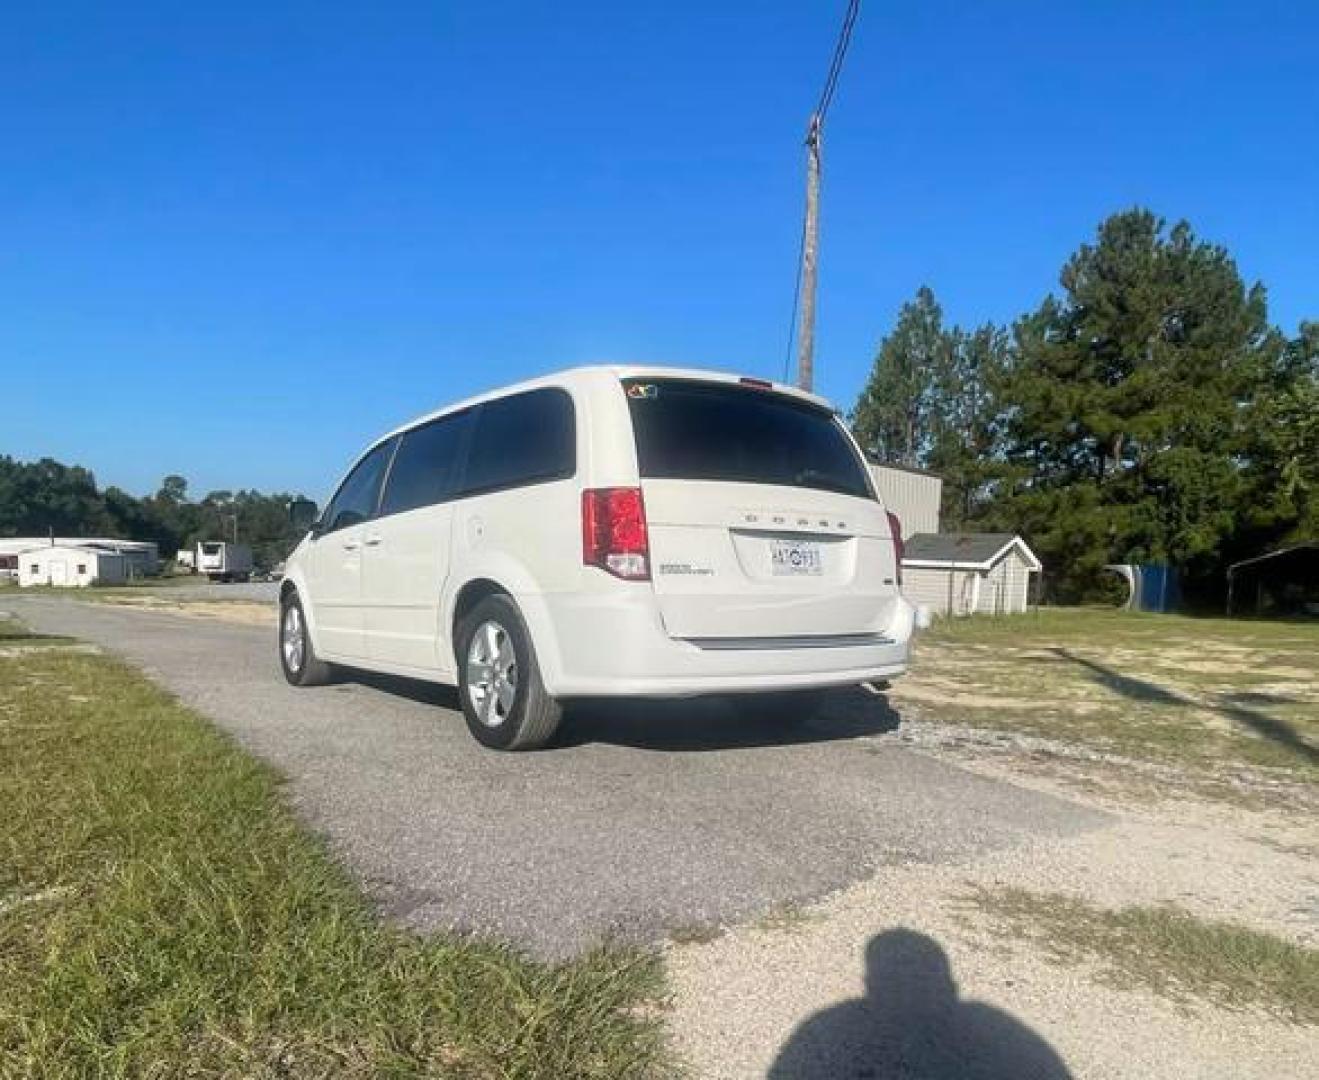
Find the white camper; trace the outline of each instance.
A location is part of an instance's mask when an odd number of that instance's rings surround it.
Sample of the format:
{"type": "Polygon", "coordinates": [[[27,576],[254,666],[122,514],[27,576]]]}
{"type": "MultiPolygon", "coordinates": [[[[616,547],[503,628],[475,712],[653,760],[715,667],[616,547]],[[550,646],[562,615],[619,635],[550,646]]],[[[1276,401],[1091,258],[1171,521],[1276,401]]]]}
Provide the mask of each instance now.
{"type": "Polygon", "coordinates": [[[236,581],[245,582],[249,580],[253,566],[252,550],[247,545],[216,541],[214,542],[198,542],[195,553],[195,568],[198,573],[206,575],[210,580],[226,583],[236,581]]]}

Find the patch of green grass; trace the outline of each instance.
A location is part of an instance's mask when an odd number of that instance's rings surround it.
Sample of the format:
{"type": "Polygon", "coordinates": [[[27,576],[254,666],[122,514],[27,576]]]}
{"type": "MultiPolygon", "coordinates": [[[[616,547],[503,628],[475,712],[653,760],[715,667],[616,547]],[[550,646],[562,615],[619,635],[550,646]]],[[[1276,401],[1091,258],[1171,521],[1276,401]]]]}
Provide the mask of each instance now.
{"type": "Polygon", "coordinates": [[[781,931],[790,932],[800,930],[820,920],[821,916],[798,903],[789,901],[773,907],[760,916],[753,924],[759,929],[769,931],[781,931]]]}
{"type": "Polygon", "coordinates": [[[1202,920],[1172,906],[1135,906],[1114,910],[1102,909],[1068,896],[1010,888],[978,891],[971,899],[974,906],[992,917],[1001,933],[1038,943],[1056,963],[1098,962],[1108,980],[1124,986],[1142,986],[1176,1000],[1202,999],[1232,1008],[1254,1007],[1295,1023],[1319,1024],[1319,950],[1305,948],[1281,938],[1228,922],[1202,920]]]}
{"type": "Polygon", "coordinates": [[[669,935],[671,942],[680,945],[692,945],[707,944],[717,940],[724,935],[724,929],[716,924],[695,922],[681,925],[671,928],[669,935]]]}
{"type": "Polygon", "coordinates": [[[108,658],[58,650],[0,658],[0,1076],[51,1077],[118,1076],[301,1077],[610,1078],[673,1075],[661,1030],[663,975],[656,954],[605,948],[564,964],[540,964],[499,943],[447,936],[420,938],[379,922],[360,893],[284,805],[278,776],[141,676],[108,658]]]}
{"type": "Polygon", "coordinates": [[[1319,780],[1319,624],[1215,619],[1130,613],[1106,609],[1045,609],[1024,615],[941,620],[918,648],[915,682],[928,672],[945,703],[936,707],[940,722],[1038,735],[1129,757],[1146,758],[1207,770],[1238,766],[1286,772],[1291,779],[1319,780]],[[1018,707],[1003,707],[1002,701],[1021,702],[1018,707]]]}
{"type": "Polygon", "coordinates": [[[1163,642],[1179,638],[1188,641],[1208,641],[1248,647],[1312,648],[1319,644],[1319,620],[1291,620],[1234,619],[1134,612],[1106,607],[1044,607],[1022,614],[937,619],[927,634],[934,640],[993,642],[1009,642],[1015,645],[1050,644],[1066,641],[1096,644],[1126,640],[1163,642]]]}

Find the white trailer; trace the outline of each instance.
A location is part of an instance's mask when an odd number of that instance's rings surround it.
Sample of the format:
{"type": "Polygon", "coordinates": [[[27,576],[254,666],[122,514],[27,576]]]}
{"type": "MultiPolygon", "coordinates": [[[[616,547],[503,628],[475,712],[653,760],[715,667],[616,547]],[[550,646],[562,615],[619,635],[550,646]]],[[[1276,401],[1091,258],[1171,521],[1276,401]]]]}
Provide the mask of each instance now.
{"type": "Polygon", "coordinates": [[[244,544],[215,541],[197,543],[195,554],[195,567],[197,573],[206,575],[211,581],[227,582],[238,581],[245,582],[250,579],[253,564],[251,548],[244,544]]]}

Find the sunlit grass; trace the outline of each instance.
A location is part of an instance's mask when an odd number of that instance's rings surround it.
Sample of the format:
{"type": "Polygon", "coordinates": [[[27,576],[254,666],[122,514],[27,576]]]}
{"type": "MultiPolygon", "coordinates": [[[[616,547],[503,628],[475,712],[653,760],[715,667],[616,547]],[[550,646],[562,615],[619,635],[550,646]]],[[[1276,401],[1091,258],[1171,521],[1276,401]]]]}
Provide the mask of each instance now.
{"type": "MultiPolygon", "coordinates": [[[[664,985],[654,954],[604,949],[562,965],[541,964],[497,943],[444,936],[421,938],[381,924],[353,884],[283,804],[279,778],[177,702],[116,661],[64,649],[0,656],[0,1076],[443,1077],[479,1078],[647,1077],[671,1074],[655,1009],[664,985]]],[[[0,633],[22,633],[0,619],[0,633]]]]}
{"type": "Polygon", "coordinates": [[[1319,624],[1183,617],[1120,612],[1110,609],[1045,609],[1024,615],[941,620],[919,643],[913,677],[895,688],[895,701],[909,700],[940,723],[1028,734],[1103,752],[1213,770],[1237,766],[1285,773],[1290,779],[1319,781],[1319,624]]]}
{"type": "Polygon", "coordinates": [[[977,891],[970,900],[975,907],[991,916],[1002,934],[1041,945],[1049,958],[1061,963],[1097,962],[1107,979],[1120,985],[1139,985],[1179,1000],[1201,999],[1230,1007],[1254,1007],[1299,1024],[1319,1024],[1319,952],[1275,936],[1228,922],[1200,919],[1171,906],[1133,906],[1111,911],[1065,895],[1009,888],[977,891]]]}

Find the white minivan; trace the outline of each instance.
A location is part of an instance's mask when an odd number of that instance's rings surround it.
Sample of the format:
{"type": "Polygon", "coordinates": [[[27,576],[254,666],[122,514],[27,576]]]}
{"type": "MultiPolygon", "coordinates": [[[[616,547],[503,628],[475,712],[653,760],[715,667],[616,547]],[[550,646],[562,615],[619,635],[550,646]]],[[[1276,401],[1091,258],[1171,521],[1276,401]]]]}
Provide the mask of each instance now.
{"type": "Polygon", "coordinates": [[[899,525],[879,501],[858,447],[825,400],[766,381],[700,371],[646,367],[589,367],[526,382],[431,413],[375,441],[356,462],[288,561],[280,593],[279,655],[287,680],[298,686],[324,681],[338,665],[455,684],[470,730],[483,745],[507,750],[540,747],[554,734],[564,701],[588,697],[758,694],[764,706],[806,717],[824,689],[891,679],[906,669],[915,612],[899,593],[899,525]]]}

